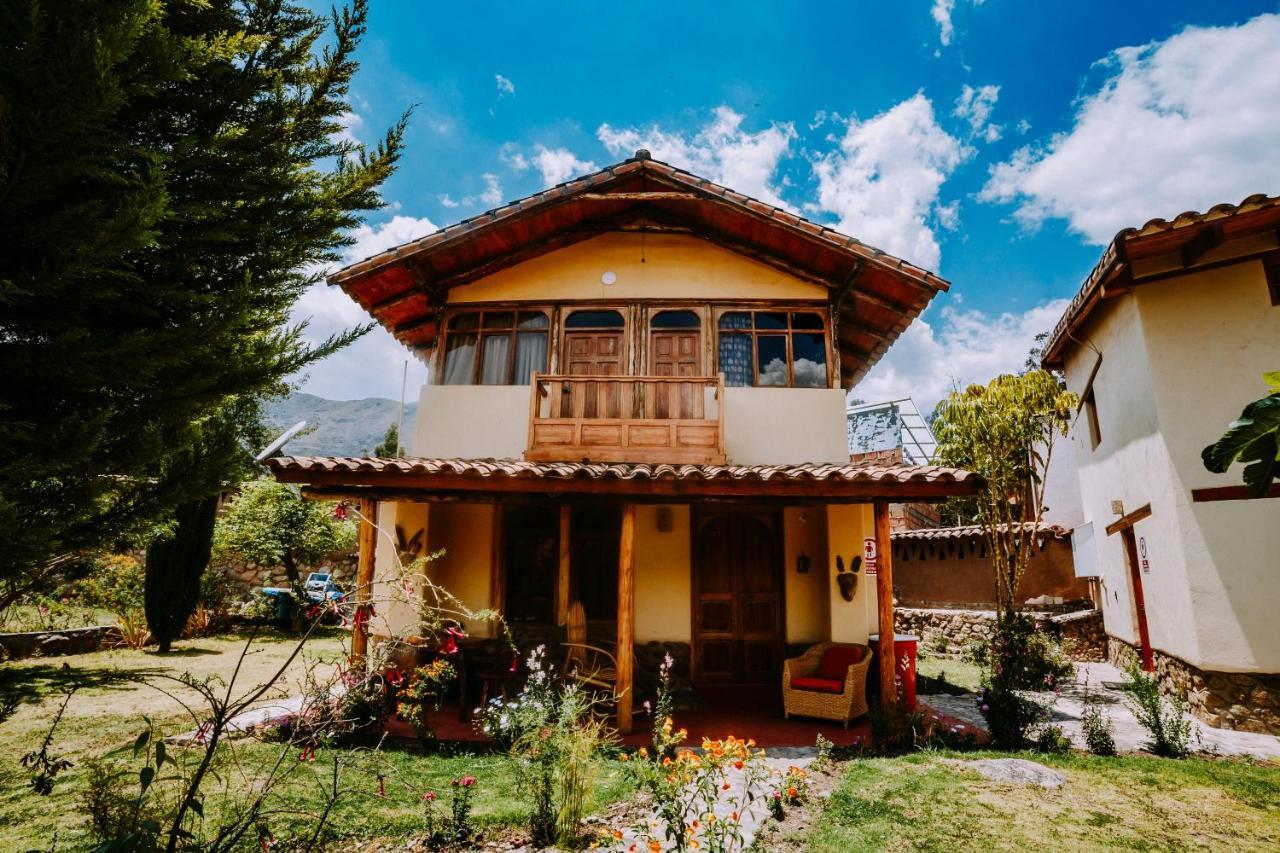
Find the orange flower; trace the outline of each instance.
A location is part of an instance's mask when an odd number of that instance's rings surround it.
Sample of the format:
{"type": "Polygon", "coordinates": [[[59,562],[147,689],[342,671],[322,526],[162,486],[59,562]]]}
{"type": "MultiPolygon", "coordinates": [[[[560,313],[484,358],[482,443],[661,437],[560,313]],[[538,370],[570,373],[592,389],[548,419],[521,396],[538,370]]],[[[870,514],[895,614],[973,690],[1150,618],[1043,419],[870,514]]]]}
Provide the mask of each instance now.
{"type": "Polygon", "coordinates": [[[739,820],[739,814],[736,810],[731,813],[730,819],[735,822],[739,820]]]}
{"type": "Polygon", "coordinates": [[[648,756],[648,752],[646,748],[642,746],[638,751],[640,757],[644,758],[648,756]]]}
{"type": "Polygon", "coordinates": [[[622,831],[615,829],[612,834],[615,840],[621,840],[623,836],[622,831]]]}
{"type": "Polygon", "coordinates": [[[696,818],[691,822],[690,827],[694,829],[694,830],[698,829],[700,825],[699,821],[696,818]]]}
{"type": "Polygon", "coordinates": [[[798,797],[798,789],[794,786],[788,787],[788,797],[793,799],[798,797]]]}
{"type": "Polygon", "coordinates": [[[756,741],[753,739],[748,739],[745,746],[753,748],[756,746],[756,741]]]}
{"type": "Polygon", "coordinates": [[[741,770],[744,766],[744,762],[741,760],[737,760],[734,764],[734,768],[741,770]]]}
{"type": "Polygon", "coordinates": [[[655,840],[651,840],[648,845],[649,849],[653,853],[659,853],[661,850],[661,845],[659,841],[655,840]]]}
{"type": "Polygon", "coordinates": [[[629,761],[629,757],[627,753],[620,753],[619,760],[625,762],[629,761]]]}
{"type": "Polygon", "coordinates": [[[722,784],[722,790],[726,791],[730,789],[730,783],[726,782],[722,784]]]}

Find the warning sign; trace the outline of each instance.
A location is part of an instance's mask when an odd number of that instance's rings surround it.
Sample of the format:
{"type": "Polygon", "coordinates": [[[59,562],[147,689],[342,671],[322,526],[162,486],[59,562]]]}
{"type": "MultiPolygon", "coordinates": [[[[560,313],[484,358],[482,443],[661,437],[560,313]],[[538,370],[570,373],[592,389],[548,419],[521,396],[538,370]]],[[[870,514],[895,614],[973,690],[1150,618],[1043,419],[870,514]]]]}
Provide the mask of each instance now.
{"type": "Polygon", "coordinates": [[[873,576],[877,574],[877,555],[876,540],[872,537],[866,537],[864,541],[863,557],[867,576],[873,576]]]}
{"type": "Polygon", "coordinates": [[[1145,537],[1139,537],[1138,543],[1141,571],[1145,574],[1150,574],[1150,567],[1147,555],[1147,547],[1145,541],[1145,537]]]}

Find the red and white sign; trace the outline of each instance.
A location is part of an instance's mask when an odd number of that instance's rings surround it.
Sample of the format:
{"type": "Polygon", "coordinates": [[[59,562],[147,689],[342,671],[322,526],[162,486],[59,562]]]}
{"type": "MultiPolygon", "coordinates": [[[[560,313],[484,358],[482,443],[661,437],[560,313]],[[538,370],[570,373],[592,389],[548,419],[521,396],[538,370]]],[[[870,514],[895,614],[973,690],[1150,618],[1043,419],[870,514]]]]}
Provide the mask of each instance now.
{"type": "Polygon", "coordinates": [[[864,541],[863,555],[866,575],[872,576],[877,574],[877,553],[876,540],[872,537],[866,537],[864,541]]]}
{"type": "Polygon", "coordinates": [[[1150,574],[1150,569],[1149,561],[1147,557],[1147,549],[1145,541],[1145,537],[1139,537],[1138,543],[1141,571],[1145,574],[1150,574]]]}

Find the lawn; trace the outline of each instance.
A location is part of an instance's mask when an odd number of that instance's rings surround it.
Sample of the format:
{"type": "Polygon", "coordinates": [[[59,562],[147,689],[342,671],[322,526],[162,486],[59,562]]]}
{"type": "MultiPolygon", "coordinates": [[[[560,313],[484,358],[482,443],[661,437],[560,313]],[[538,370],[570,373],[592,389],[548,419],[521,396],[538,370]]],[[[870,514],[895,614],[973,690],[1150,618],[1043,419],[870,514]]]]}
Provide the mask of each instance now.
{"type": "MultiPolygon", "coordinates": [[[[177,701],[142,683],[117,680],[121,673],[152,680],[184,699],[194,695],[157,677],[189,672],[198,678],[230,676],[247,634],[185,641],[169,656],[121,649],[56,659],[35,659],[0,665],[0,683],[25,701],[14,716],[0,725],[0,846],[0,850],[49,849],[56,830],[59,849],[84,849],[89,843],[82,801],[95,758],[112,770],[126,771],[131,792],[140,766],[131,749],[134,738],[146,727],[143,714],[166,736],[195,728],[177,701]],[[32,793],[19,758],[38,747],[62,699],[59,686],[65,683],[64,662],[85,686],[71,699],[53,749],[75,765],[58,778],[52,795],[43,798],[32,793]]],[[[330,824],[338,836],[399,839],[422,833],[422,793],[435,789],[447,809],[449,780],[469,774],[478,778],[473,805],[476,826],[507,827],[520,825],[528,811],[517,791],[518,771],[513,759],[499,753],[436,755],[390,748],[355,752],[319,750],[313,762],[298,762],[298,748],[242,738],[217,766],[217,777],[206,788],[205,812],[209,819],[275,768],[285,775],[267,822],[276,835],[307,827],[332,776],[335,756],[341,760],[344,795],[334,810],[330,824]]],[[[303,656],[292,665],[275,697],[295,693],[307,667],[331,667],[343,657],[341,630],[326,628],[307,643],[303,656]]],[[[295,641],[273,631],[257,642],[245,660],[237,684],[246,687],[263,682],[289,654],[295,641]]],[[[600,807],[627,793],[616,764],[602,765],[596,775],[597,792],[590,808],[600,807]]],[[[171,749],[180,762],[192,760],[195,750],[171,749]]],[[[162,798],[168,794],[163,782],[155,787],[162,798]]]]}
{"type": "Polygon", "coordinates": [[[978,689],[980,682],[980,669],[976,664],[957,658],[947,658],[925,655],[917,659],[917,675],[935,679],[944,677],[948,683],[974,692],[978,689]]]}
{"type": "Polygon", "coordinates": [[[1141,756],[1118,757],[1024,755],[1063,772],[1068,782],[1057,790],[990,782],[958,762],[975,758],[1006,756],[999,753],[959,754],[917,753],[905,757],[857,760],[844,764],[844,776],[804,838],[790,839],[797,849],[820,851],[873,850],[936,850],[941,851],[1147,849],[1172,850],[1195,849],[1272,850],[1280,848],[1280,768],[1237,760],[1189,759],[1179,761],[1141,756]]]}

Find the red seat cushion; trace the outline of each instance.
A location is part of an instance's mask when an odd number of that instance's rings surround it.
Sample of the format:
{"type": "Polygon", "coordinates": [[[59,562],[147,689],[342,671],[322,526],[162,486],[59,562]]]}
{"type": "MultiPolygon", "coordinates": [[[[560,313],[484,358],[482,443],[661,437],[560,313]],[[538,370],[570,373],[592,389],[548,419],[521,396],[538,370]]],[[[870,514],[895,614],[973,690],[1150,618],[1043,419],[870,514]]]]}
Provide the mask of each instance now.
{"type": "Polygon", "coordinates": [[[795,689],[808,690],[836,694],[842,693],[844,685],[843,680],[831,679],[816,677],[796,677],[791,679],[791,687],[795,689]]]}
{"type": "Polygon", "coordinates": [[[834,679],[844,682],[849,666],[862,662],[862,650],[859,646],[833,645],[824,651],[816,673],[819,678],[834,679]]]}

